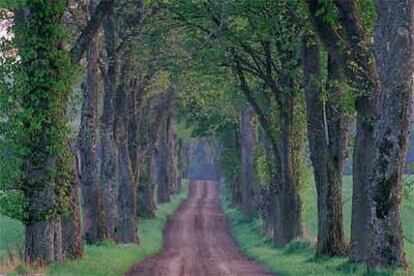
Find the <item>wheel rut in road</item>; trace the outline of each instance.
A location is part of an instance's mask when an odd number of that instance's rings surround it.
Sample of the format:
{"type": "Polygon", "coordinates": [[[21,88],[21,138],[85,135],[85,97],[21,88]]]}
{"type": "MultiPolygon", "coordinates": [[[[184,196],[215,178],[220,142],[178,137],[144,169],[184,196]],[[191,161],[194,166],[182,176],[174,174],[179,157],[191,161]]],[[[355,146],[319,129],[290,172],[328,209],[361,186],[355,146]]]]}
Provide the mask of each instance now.
{"type": "Polygon", "coordinates": [[[135,264],[126,272],[126,276],[188,276],[207,276],[236,275],[248,276],[274,275],[244,256],[231,236],[226,218],[220,206],[218,183],[213,181],[191,181],[190,186],[189,197],[174,215],[169,218],[164,233],[164,250],[158,254],[135,264]]]}

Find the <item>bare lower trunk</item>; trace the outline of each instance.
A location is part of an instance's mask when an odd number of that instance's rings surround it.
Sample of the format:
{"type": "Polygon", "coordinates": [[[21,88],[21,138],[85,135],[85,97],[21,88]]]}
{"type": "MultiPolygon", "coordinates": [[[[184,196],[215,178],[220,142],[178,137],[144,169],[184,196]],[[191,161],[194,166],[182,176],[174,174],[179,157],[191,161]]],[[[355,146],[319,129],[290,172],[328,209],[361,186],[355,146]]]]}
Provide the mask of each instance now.
{"type": "Polygon", "coordinates": [[[168,156],[169,146],[168,142],[169,134],[169,117],[164,119],[161,123],[161,127],[160,131],[157,145],[154,152],[155,170],[155,179],[157,195],[157,202],[164,203],[170,201],[169,172],[168,156]]]}
{"type": "Polygon", "coordinates": [[[118,213],[116,231],[116,238],[119,243],[138,243],[137,221],[136,208],[136,198],[137,188],[133,176],[131,165],[128,143],[128,106],[127,102],[129,93],[131,88],[129,84],[131,67],[131,59],[130,52],[127,50],[123,55],[122,62],[120,83],[116,97],[116,137],[118,148],[118,179],[119,187],[117,201],[118,213]]]}
{"type": "Polygon", "coordinates": [[[241,107],[240,117],[241,147],[241,192],[243,205],[248,214],[252,215],[256,213],[257,209],[257,205],[255,201],[256,191],[254,186],[255,184],[254,159],[256,139],[256,128],[254,118],[254,111],[251,105],[241,107]]]}
{"type": "Polygon", "coordinates": [[[130,164],[127,146],[125,141],[120,143],[118,164],[120,169],[118,179],[119,183],[118,202],[117,200],[118,210],[116,238],[119,243],[139,243],[137,228],[138,222],[136,212],[136,186],[133,180],[130,164]]]}
{"type": "Polygon", "coordinates": [[[78,139],[78,144],[80,156],[80,179],[82,195],[85,241],[89,243],[96,243],[107,238],[105,215],[103,211],[103,207],[101,187],[97,173],[96,154],[97,110],[98,76],[99,42],[95,36],[93,47],[88,50],[87,57],[88,63],[87,70],[87,74],[84,92],[81,117],[81,126],[78,139]]]}
{"type": "Polygon", "coordinates": [[[280,174],[279,186],[277,190],[276,210],[274,236],[274,241],[277,246],[283,246],[295,239],[302,236],[301,207],[301,202],[299,194],[299,187],[298,178],[296,177],[293,159],[293,120],[294,100],[293,96],[288,95],[283,98],[283,111],[281,131],[280,156],[279,155],[280,165],[280,174]]]}
{"type": "Polygon", "coordinates": [[[31,264],[40,264],[49,263],[55,261],[61,261],[63,258],[62,251],[61,242],[60,219],[54,220],[45,220],[26,224],[25,233],[25,262],[31,264]]]}
{"type": "Polygon", "coordinates": [[[79,197],[79,180],[78,178],[76,164],[74,164],[71,174],[70,199],[70,207],[67,214],[62,217],[62,247],[63,255],[65,259],[77,259],[83,255],[83,246],[81,228],[80,206],[79,197]]]}
{"type": "Polygon", "coordinates": [[[179,178],[178,165],[177,159],[178,159],[177,135],[176,133],[175,122],[173,118],[171,117],[174,115],[170,115],[170,120],[168,126],[169,129],[168,134],[168,162],[167,160],[169,175],[169,185],[170,195],[178,193],[180,189],[178,183],[179,178]]]}
{"type": "Polygon", "coordinates": [[[154,192],[154,184],[152,181],[152,170],[153,168],[151,160],[152,160],[152,156],[148,156],[142,159],[140,171],[139,175],[138,188],[138,196],[137,211],[139,216],[144,217],[155,217],[156,206],[154,192]]]}
{"type": "Polygon", "coordinates": [[[414,21],[414,0],[395,2],[384,0],[376,0],[378,21],[375,27],[374,36],[374,48],[377,66],[381,81],[380,108],[381,112],[375,126],[375,148],[372,169],[369,179],[368,198],[369,222],[368,264],[372,269],[378,266],[393,267],[407,265],[404,251],[400,212],[400,208],[402,193],[402,172],[406,155],[410,124],[413,87],[414,59],[414,45],[413,41],[414,21]]]}
{"type": "MultiPolygon", "coordinates": [[[[345,254],[345,243],[343,234],[342,211],[342,181],[346,148],[348,141],[348,121],[344,114],[340,113],[340,107],[336,107],[330,102],[323,103],[321,99],[322,87],[316,81],[321,74],[319,48],[317,42],[313,36],[310,41],[305,41],[305,63],[307,116],[308,132],[310,155],[314,171],[315,179],[318,195],[318,239],[316,253],[318,255],[341,255],[345,254]]],[[[339,79],[339,72],[337,67],[330,58],[328,68],[328,81],[329,85],[334,85],[339,79]]],[[[339,92],[334,87],[328,89],[329,96],[333,96],[339,92]]]]}
{"type": "Polygon", "coordinates": [[[100,174],[100,179],[103,189],[103,206],[106,219],[106,228],[109,238],[115,239],[117,211],[118,168],[117,157],[117,147],[114,135],[115,98],[117,83],[117,63],[116,42],[115,17],[113,9],[110,10],[103,24],[105,39],[105,47],[108,60],[106,68],[103,68],[104,82],[103,112],[100,119],[101,164],[100,174]]]}

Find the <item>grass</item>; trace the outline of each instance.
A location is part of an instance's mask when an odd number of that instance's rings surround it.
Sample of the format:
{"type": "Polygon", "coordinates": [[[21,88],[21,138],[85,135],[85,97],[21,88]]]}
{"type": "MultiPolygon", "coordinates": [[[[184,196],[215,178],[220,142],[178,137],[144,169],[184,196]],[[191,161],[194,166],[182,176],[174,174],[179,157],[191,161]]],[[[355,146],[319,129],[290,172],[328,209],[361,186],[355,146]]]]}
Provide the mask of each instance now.
{"type": "MultiPolygon", "coordinates": [[[[171,202],[159,205],[155,218],[147,219],[141,219],[139,223],[139,233],[141,240],[140,245],[117,245],[111,242],[105,242],[96,246],[85,246],[84,257],[78,260],[52,264],[45,268],[46,275],[68,275],[84,276],[121,275],[131,266],[136,262],[157,253],[161,251],[163,247],[163,229],[168,216],[174,212],[187,197],[188,191],[188,182],[185,182],[181,193],[173,197],[171,202]]],[[[19,267],[14,274],[24,272],[24,268],[19,267]]],[[[3,229],[3,218],[0,218],[0,229],[3,229]]]]}
{"type": "Polygon", "coordinates": [[[21,249],[23,245],[24,239],[24,229],[22,224],[17,221],[4,216],[0,215],[0,275],[9,271],[13,269],[19,262],[19,258],[21,249]]]}
{"type": "MultiPolygon", "coordinates": [[[[294,241],[284,248],[275,248],[271,240],[263,231],[263,227],[260,218],[255,218],[248,220],[242,211],[238,208],[231,205],[226,188],[222,185],[221,201],[225,212],[229,220],[231,226],[231,230],[242,251],[248,256],[279,275],[369,275],[366,269],[363,265],[351,264],[345,257],[325,258],[320,258],[316,259],[314,255],[314,245],[316,240],[317,226],[316,191],[312,182],[306,189],[302,191],[303,207],[303,223],[306,230],[306,238],[294,241]]],[[[414,275],[414,243],[414,221],[413,223],[414,211],[413,205],[414,199],[413,192],[409,197],[404,199],[402,207],[402,216],[405,239],[405,247],[410,266],[410,270],[406,272],[399,270],[394,271],[388,270],[381,270],[369,274],[382,275],[414,275]]],[[[352,181],[351,177],[346,177],[344,185],[344,219],[345,235],[349,240],[350,232],[351,210],[352,181]]]]}

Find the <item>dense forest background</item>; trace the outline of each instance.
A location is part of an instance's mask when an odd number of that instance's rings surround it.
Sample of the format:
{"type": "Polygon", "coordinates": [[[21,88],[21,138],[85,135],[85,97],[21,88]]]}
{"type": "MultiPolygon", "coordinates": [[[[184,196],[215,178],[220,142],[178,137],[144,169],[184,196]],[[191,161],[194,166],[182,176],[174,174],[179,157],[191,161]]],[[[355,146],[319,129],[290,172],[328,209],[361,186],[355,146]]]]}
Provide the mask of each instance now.
{"type": "MultiPolygon", "coordinates": [[[[364,270],[406,273],[414,259],[412,211],[414,181],[407,175],[414,171],[414,136],[410,134],[412,123],[414,0],[246,0],[230,1],[74,0],[0,0],[2,26],[0,82],[0,210],[8,226],[20,221],[24,228],[24,242],[16,237],[21,246],[7,246],[9,270],[15,270],[15,262],[48,270],[49,265],[90,256],[90,249],[110,241],[114,244],[145,244],[139,228],[157,216],[163,205],[184,193],[186,178],[221,179],[225,208],[239,207],[245,221],[256,225],[277,251],[295,244],[300,250],[311,250],[313,261],[328,259],[336,271],[342,272],[337,260],[347,263],[344,273],[364,270]]],[[[292,266],[301,266],[301,258],[292,258],[292,266]]]]}

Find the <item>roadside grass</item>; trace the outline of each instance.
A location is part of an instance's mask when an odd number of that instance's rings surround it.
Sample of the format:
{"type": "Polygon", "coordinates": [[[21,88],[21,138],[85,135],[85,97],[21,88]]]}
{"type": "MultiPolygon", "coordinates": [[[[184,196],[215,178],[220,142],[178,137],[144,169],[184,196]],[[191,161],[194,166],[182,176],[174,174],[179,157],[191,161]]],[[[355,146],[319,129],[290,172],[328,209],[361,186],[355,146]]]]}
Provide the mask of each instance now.
{"type": "Polygon", "coordinates": [[[15,220],[9,218],[0,214],[0,273],[6,273],[10,271],[20,263],[20,257],[23,244],[24,240],[24,229],[23,225],[19,222],[15,220]]]}
{"type": "MultiPolygon", "coordinates": [[[[45,268],[45,275],[51,275],[84,276],[121,275],[125,272],[136,262],[153,255],[161,251],[163,247],[163,230],[168,216],[175,212],[188,195],[188,181],[183,181],[182,190],[180,194],[173,196],[171,202],[159,205],[156,214],[155,218],[147,219],[141,219],[139,223],[138,229],[141,241],[140,245],[118,245],[107,240],[99,245],[86,245],[84,249],[84,255],[82,259],[59,263],[55,263],[50,265],[45,268]]],[[[27,269],[20,265],[11,275],[17,275],[27,273],[27,269]]],[[[2,221],[2,217],[0,220],[0,228],[3,229],[2,221]]]]}
{"type": "MultiPolygon", "coordinates": [[[[314,252],[314,248],[316,240],[317,226],[316,190],[312,182],[302,191],[303,209],[303,222],[305,229],[305,237],[300,240],[296,240],[283,248],[276,248],[273,244],[271,238],[264,233],[261,220],[257,217],[252,219],[248,219],[240,208],[231,205],[229,198],[229,191],[227,191],[225,185],[221,185],[221,200],[224,211],[229,221],[232,233],[242,251],[245,255],[261,264],[278,275],[414,275],[414,246],[413,242],[414,238],[414,224],[413,220],[414,214],[414,197],[413,193],[407,198],[403,199],[402,210],[402,218],[403,222],[405,247],[409,264],[409,271],[395,270],[380,270],[368,273],[366,266],[349,263],[347,257],[323,258],[315,258],[314,252]]],[[[345,235],[349,240],[350,232],[351,210],[352,181],[352,177],[346,176],[344,183],[344,219],[345,235]]]]}

